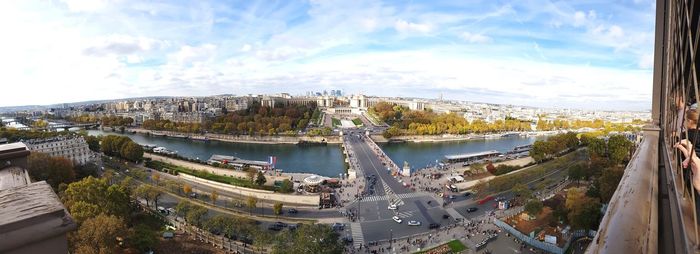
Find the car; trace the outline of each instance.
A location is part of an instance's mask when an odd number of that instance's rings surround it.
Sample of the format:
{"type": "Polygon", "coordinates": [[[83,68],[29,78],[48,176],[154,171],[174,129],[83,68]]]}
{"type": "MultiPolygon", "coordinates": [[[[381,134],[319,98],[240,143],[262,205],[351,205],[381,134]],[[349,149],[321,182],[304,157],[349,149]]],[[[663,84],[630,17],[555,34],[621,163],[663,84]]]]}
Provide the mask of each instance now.
{"type": "Polygon", "coordinates": [[[401,222],[402,224],[402,220],[397,216],[393,216],[392,219],[396,222],[400,224],[401,222]]]}
{"type": "Polygon", "coordinates": [[[421,222],[420,221],[416,221],[412,220],[408,222],[408,225],[411,226],[420,226],[421,224],[421,222]]]}
{"type": "Polygon", "coordinates": [[[300,224],[290,224],[288,227],[289,230],[294,230],[298,229],[299,225],[300,224]]]}
{"type": "Polygon", "coordinates": [[[473,193],[469,192],[465,192],[467,193],[464,193],[464,197],[468,197],[473,193]]]}
{"type": "Polygon", "coordinates": [[[196,198],[197,197],[197,193],[193,192],[191,193],[190,194],[191,199],[192,198],[196,198]]]}
{"type": "Polygon", "coordinates": [[[170,214],[176,214],[176,210],[175,209],[171,207],[172,208],[167,208],[167,210],[169,213],[170,214]]]}
{"type": "Polygon", "coordinates": [[[392,204],[388,206],[388,209],[391,210],[397,210],[398,208],[396,205],[392,204]]]}
{"type": "Polygon", "coordinates": [[[449,198],[450,199],[455,199],[455,196],[454,195],[450,195],[449,198]]]}
{"type": "Polygon", "coordinates": [[[288,211],[289,214],[295,214],[299,212],[295,209],[293,207],[292,209],[291,207],[288,211]]]}
{"type": "Polygon", "coordinates": [[[469,207],[471,208],[467,208],[466,211],[467,213],[471,213],[476,211],[479,209],[476,207],[469,207]]]}
{"type": "Polygon", "coordinates": [[[440,228],[441,225],[437,223],[432,223],[430,224],[429,225],[429,229],[436,229],[440,228]]]}
{"type": "Polygon", "coordinates": [[[335,223],[333,224],[332,225],[332,229],[335,230],[344,230],[345,225],[341,223],[335,223]]]}
{"type": "Polygon", "coordinates": [[[276,224],[272,224],[268,225],[268,230],[279,231],[283,228],[282,227],[278,225],[275,223],[276,224]]]}
{"type": "Polygon", "coordinates": [[[448,219],[449,217],[449,215],[445,214],[443,214],[442,218],[444,219],[448,219]]]}

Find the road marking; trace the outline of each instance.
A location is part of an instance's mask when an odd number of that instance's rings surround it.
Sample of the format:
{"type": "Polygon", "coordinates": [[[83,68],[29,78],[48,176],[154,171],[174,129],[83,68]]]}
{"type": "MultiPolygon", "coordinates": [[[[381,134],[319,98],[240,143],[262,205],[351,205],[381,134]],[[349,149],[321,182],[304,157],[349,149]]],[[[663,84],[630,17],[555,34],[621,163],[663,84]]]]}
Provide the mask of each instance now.
{"type": "Polygon", "coordinates": [[[455,219],[464,220],[464,217],[453,208],[452,207],[444,210],[455,219]]]}
{"type": "Polygon", "coordinates": [[[397,215],[398,217],[403,218],[407,218],[413,216],[414,211],[408,211],[404,212],[399,212],[397,215]]]}
{"type": "Polygon", "coordinates": [[[359,245],[364,245],[364,239],[361,227],[361,223],[357,222],[350,223],[351,225],[351,234],[353,239],[353,243],[355,248],[359,248],[361,246],[359,245]]]}

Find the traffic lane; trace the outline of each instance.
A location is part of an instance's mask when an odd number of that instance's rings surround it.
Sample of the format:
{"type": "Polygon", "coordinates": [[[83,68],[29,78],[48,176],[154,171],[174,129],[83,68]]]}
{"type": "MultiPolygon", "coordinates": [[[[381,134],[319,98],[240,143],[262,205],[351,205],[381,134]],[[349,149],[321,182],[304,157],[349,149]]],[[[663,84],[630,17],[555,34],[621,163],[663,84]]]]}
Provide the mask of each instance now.
{"type": "Polygon", "coordinates": [[[365,141],[359,144],[360,148],[365,155],[367,159],[367,163],[369,164],[370,168],[374,170],[377,174],[388,186],[393,192],[397,194],[406,193],[410,193],[411,191],[405,188],[391,175],[389,170],[386,170],[387,166],[383,164],[375,154],[371,147],[365,141]]]}
{"type": "MultiPolygon", "coordinates": [[[[394,239],[430,232],[429,226],[430,224],[428,219],[420,213],[416,212],[412,216],[402,219],[402,223],[397,223],[391,219],[381,220],[361,223],[365,241],[369,241],[388,240],[390,236],[390,230],[392,230],[394,239]],[[409,226],[407,222],[411,220],[421,221],[421,226],[409,226]]],[[[433,222],[441,225],[442,227],[457,223],[452,219],[442,219],[442,215],[447,213],[444,210],[437,208],[427,209],[426,212],[433,222]]]]}
{"type": "MultiPolygon", "coordinates": [[[[216,190],[219,196],[216,205],[225,208],[235,210],[241,212],[248,212],[248,208],[246,206],[246,200],[247,196],[239,196],[237,193],[219,189],[215,189],[211,187],[188,181],[186,183],[192,187],[192,191],[200,195],[204,194],[208,195],[212,193],[212,191],[216,190]],[[236,207],[234,203],[240,203],[242,207],[236,207]]],[[[290,207],[283,206],[283,216],[295,218],[335,218],[342,217],[337,210],[333,210],[299,207],[292,207],[297,210],[297,214],[291,214],[288,212],[290,207]]],[[[256,211],[269,215],[273,214],[273,209],[270,207],[260,208],[260,206],[273,204],[274,202],[270,201],[258,200],[258,207],[256,211]]],[[[182,180],[169,174],[153,170],[152,170],[151,174],[159,174],[163,179],[163,177],[178,181],[182,181],[182,180]]]]}

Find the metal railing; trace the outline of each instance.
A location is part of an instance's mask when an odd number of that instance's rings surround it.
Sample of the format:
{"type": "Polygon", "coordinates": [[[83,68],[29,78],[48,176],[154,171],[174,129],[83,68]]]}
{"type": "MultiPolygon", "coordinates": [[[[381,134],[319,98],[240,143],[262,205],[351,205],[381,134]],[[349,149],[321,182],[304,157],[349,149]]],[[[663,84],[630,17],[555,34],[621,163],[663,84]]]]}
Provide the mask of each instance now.
{"type": "MultiPolygon", "coordinates": [[[[694,177],[690,167],[684,168],[681,162],[687,157],[674,147],[680,140],[687,140],[695,146],[700,145],[700,131],[695,114],[700,97],[697,67],[700,63],[696,57],[700,35],[700,0],[658,0],[656,7],[656,24],[652,103],[652,126],[645,129],[644,140],[632,158],[602,220],[598,233],[586,253],[700,253],[700,237],[698,230],[697,192],[690,180],[694,177]]],[[[691,152],[688,156],[699,156],[691,152]]],[[[700,151],[691,147],[690,151],[700,151]]]]}

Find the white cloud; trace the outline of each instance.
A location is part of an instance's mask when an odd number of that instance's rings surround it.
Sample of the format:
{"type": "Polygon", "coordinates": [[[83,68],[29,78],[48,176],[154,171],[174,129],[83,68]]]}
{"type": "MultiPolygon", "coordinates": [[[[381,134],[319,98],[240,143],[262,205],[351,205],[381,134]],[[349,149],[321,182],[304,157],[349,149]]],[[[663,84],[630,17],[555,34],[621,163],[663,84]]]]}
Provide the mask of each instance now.
{"type": "Polygon", "coordinates": [[[488,43],[492,41],[492,38],[484,35],[482,34],[474,34],[469,32],[465,32],[460,35],[462,39],[468,42],[473,43],[488,43]]]}
{"type": "Polygon", "coordinates": [[[581,11],[577,11],[574,15],[574,24],[572,24],[576,27],[582,26],[585,24],[586,20],[586,15],[585,13],[581,11]]]}
{"type": "Polygon", "coordinates": [[[408,32],[408,33],[412,32],[427,33],[431,31],[431,26],[427,24],[414,23],[403,20],[397,20],[395,23],[394,27],[397,31],[402,32],[408,32]]]}
{"type": "Polygon", "coordinates": [[[638,66],[643,69],[649,69],[653,68],[654,62],[654,57],[652,53],[646,53],[642,55],[639,60],[638,66]]]}
{"type": "Polygon", "coordinates": [[[253,47],[249,44],[246,44],[242,46],[240,50],[242,52],[249,52],[252,48],[253,47]]]}
{"type": "Polygon", "coordinates": [[[213,44],[208,43],[200,46],[195,46],[185,45],[181,47],[179,51],[171,55],[171,58],[175,60],[181,64],[189,64],[195,62],[201,61],[205,61],[211,59],[215,55],[217,50],[217,46],[213,44]]]}
{"type": "Polygon", "coordinates": [[[84,49],[83,53],[87,55],[99,56],[110,55],[126,55],[141,52],[145,52],[159,49],[166,46],[167,42],[160,41],[155,39],[144,37],[137,37],[125,35],[110,35],[97,38],[84,49]]]}
{"type": "Polygon", "coordinates": [[[607,32],[608,36],[612,37],[613,38],[620,38],[624,36],[624,31],[620,26],[616,25],[612,25],[608,30],[607,32]]]}
{"type": "Polygon", "coordinates": [[[106,8],[109,2],[108,0],[61,0],[61,2],[65,3],[69,10],[73,12],[92,12],[100,10],[106,8]]]}

